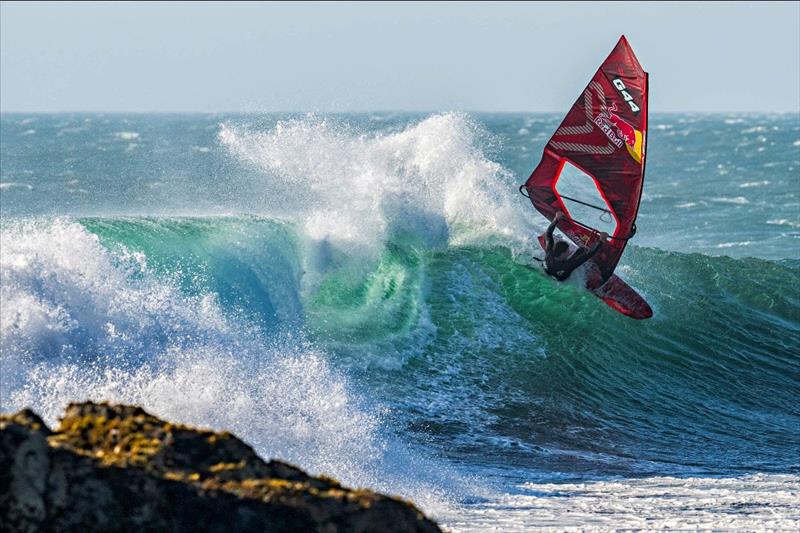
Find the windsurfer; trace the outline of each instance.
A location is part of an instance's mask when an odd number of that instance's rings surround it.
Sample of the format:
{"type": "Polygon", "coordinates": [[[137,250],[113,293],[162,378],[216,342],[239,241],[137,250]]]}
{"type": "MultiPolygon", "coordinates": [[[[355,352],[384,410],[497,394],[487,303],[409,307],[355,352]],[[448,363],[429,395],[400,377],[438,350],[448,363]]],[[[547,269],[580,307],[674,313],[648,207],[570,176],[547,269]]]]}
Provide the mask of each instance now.
{"type": "Polygon", "coordinates": [[[600,233],[600,237],[594,245],[588,249],[580,249],[571,255],[569,252],[569,245],[565,242],[560,240],[555,243],[553,233],[559,221],[565,217],[563,211],[558,211],[552,221],[546,232],[546,245],[545,268],[546,273],[559,281],[564,281],[569,278],[572,272],[595,255],[599,251],[603,244],[608,238],[608,234],[604,232],[600,233]]]}

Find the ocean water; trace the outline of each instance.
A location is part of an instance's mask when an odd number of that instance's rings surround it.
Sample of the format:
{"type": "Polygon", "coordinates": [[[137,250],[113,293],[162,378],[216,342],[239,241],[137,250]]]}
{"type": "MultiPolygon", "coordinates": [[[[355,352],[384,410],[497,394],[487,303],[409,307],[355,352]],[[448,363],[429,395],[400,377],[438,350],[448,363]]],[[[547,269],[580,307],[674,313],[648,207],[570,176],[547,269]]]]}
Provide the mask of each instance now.
{"type": "Polygon", "coordinates": [[[613,311],[570,281],[559,285],[536,269],[537,236],[547,224],[516,191],[534,167],[561,116],[550,114],[371,114],[333,115],[3,114],[0,119],[0,407],[4,412],[31,406],[53,424],[67,402],[86,399],[132,402],[169,419],[234,431],[266,457],[280,457],[313,472],[410,498],[452,531],[641,528],[797,529],[800,519],[800,115],[652,115],[646,181],[636,236],[623,257],[617,272],[651,302],[655,317],[635,322],[613,311]]]}

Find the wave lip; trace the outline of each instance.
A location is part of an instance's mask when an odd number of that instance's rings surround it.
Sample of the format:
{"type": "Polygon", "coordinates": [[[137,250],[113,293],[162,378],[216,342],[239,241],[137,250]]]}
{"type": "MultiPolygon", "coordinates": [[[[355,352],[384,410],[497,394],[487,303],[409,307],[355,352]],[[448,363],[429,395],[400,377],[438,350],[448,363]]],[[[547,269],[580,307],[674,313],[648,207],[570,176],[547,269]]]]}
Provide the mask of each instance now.
{"type": "Polygon", "coordinates": [[[506,186],[514,179],[502,166],[487,159],[479,147],[485,132],[465,116],[458,114],[441,114],[432,116],[395,132],[365,133],[327,118],[308,117],[281,121],[269,131],[260,131],[230,123],[220,126],[219,140],[233,156],[254,166],[264,173],[263,187],[272,194],[264,212],[287,218],[302,225],[305,234],[314,239],[365,246],[374,251],[395,234],[413,235],[428,246],[445,244],[459,225],[505,234],[527,235],[527,227],[506,186]]]}

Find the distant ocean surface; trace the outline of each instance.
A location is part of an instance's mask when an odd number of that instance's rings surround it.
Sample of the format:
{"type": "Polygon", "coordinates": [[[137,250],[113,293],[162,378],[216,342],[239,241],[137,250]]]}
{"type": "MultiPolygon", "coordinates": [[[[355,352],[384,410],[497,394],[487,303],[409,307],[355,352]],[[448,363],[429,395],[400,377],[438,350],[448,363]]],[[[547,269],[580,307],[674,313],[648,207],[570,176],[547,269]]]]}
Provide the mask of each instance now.
{"type": "Polygon", "coordinates": [[[31,406],[53,423],[67,402],[86,399],[132,402],[168,419],[233,431],[267,457],[280,457],[313,472],[410,498],[452,531],[664,527],[789,529],[800,526],[800,115],[651,115],[647,171],[637,231],[616,272],[650,301],[656,316],[648,321],[628,320],[570,282],[559,284],[544,276],[531,258],[541,254],[535,239],[547,223],[516,190],[535,166],[560,114],[370,114],[327,115],[7,114],[0,115],[0,406],[4,412],[31,406]]]}

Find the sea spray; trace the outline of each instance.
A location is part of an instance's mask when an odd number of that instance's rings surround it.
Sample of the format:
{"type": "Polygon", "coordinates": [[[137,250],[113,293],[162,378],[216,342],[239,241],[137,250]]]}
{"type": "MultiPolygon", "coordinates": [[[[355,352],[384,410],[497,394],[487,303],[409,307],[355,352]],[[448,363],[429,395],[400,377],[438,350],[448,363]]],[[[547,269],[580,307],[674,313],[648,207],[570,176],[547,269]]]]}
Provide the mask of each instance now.
{"type": "Polygon", "coordinates": [[[214,293],[189,296],[176,289],[178,273],[172,279],[155,276],[143,254],[120,246],[115,253],[102,246],[99,238],[74,221],[59,219],[10,224],[3,228],[1,258],[3,307],[14,311],[2,314],[2,409],[7,412],[33,405],[51,425],[68,401],[89,400],[133,403],[175,420],[234,431],[266,457],[278,457],[301,464],[310,471],[334,475],[352,484],[376,487],[415,498],[430,509],[444,508],[443,488],[457,482],[455,477],[442,467],[420,466],[428,461],[386,432],[381,419],[383,408],[355,394],[346,376],[330,366],[325,353],[305,339],[301,329],[265,335],[263,329],[220,305],[214,293]],[[431,474],[419,478],[420,467],[431,474]]]}
{"type": "Polygon", "coordinates": [[[220,141],[233,155],[253,164],[264,172],[264,189],[272,193],[263,214],[285,216],[302,224],[306,235],[317,240],[329,239],[339,244],[366,246],[377,250],[394,234],[412,235],[426,246],[441,246],[464,235],[452,235],[457,227],[489,234],[512,235],[523,240],[530,235],[530,223],[526,212],[518,209],[506,186],[513,178],[504,167],[486,158],[479,146],[485,132],[473,121],[461,114],[443,114],[432,116],[394,132],[364,133],[332,119],[310,116],[278,122],[270,131],[260,131],[230,123],[222,124],[219,134],[220,141]]]}

